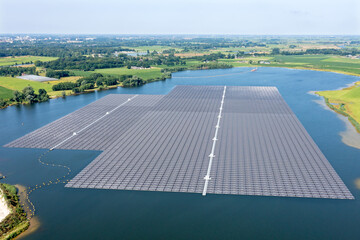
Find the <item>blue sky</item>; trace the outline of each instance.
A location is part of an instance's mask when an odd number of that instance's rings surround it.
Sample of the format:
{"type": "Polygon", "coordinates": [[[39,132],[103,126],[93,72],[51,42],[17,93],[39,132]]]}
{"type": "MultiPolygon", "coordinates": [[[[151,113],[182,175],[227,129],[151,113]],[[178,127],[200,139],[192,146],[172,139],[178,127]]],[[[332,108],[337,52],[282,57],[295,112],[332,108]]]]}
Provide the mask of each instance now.
{"type": "Polygon", "coordinates": [[[349,34],[356,35],[360,34],[360,0],[354,0],[221,0],[130,0],[126,1],[120,0],[0,0],[0,33],[70,33],[143,34],[288,34],[349,34]]]}

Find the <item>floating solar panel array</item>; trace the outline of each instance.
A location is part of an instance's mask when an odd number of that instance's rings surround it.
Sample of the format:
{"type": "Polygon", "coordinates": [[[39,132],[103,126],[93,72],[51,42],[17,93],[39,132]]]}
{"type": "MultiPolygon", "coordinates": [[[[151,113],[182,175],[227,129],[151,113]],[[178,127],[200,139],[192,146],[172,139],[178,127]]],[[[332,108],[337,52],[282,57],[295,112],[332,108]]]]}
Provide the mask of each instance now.
{"type": "Polygon", "coordinates": [[[6,145],[8,147],[102,150],[101,154],[70,181],[65,187],[178,192],[249,195],[349,199],[354,198],[317,146],[283,99],[275,87],[233,87],[211,86],[177,86],[167,95],[109,95],[91,104],[18,139],[6,145]]]}

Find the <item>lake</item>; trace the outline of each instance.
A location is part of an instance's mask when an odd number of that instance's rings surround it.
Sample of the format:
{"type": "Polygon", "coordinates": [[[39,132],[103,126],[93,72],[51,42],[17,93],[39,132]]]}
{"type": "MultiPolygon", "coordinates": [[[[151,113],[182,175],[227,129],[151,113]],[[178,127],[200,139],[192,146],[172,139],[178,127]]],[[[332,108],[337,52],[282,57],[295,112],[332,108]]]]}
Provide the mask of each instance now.
{"type": "MultiPolygon", "coordinates": [[[[108,94],[166,94],[176,85],[216,85],[239,86],[276,86],[283,97],[327,158],[356,199],[352,200],[344,200],[218,195],[208,195],[204,198],[201,194],[81,189],[66,189],[62,183],[32,193],[31,198],[36,207],[36,214],[41,224],[39,229],[24,239],[177,239],[360,239],[360,191],[354,183],[360,179],[360,150],[349,146],[342,142],[340,133],[346,129],[346,123],[335,114],[318,103],[319,97],[309,93],[311,91],[337,89],[360,79],[357,77],[325,72],[262,67],[253,73],[250,68],[239,68],[180,72],[174,74],[172,79],[152,83],[136,88],[121,88],[51,100],[47,102],[30,105],[12,106],[0,111],[0,146],[5,144],[90,103],[108,94]]],[[[0,147],[0,173],[6,175],[5,183],[30,186],[62,176],[66,173],[65,169],[46,167],[36,161],[44,149],[11,149],[0,147]]],[[[68,165],[72,170],[71,179],[101,152],[94,151],[54,150],[47,155],[44,161],[68,165]]]]}

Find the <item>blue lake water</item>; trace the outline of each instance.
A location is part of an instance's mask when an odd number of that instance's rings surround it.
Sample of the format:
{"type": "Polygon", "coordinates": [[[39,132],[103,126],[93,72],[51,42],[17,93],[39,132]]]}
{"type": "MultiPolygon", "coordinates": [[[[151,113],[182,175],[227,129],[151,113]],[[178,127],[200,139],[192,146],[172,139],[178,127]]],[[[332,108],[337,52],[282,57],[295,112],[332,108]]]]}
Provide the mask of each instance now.
{"type": "MultiPolygon", "coordinates": [[[[251,68],[234,68],[217,70],[187,71],[173,74],[173,78],[165,81],[151,83],[137,88],[121,88],[51,100],[45,103],[9,107],[0,111],[0,146],[5,144],[90,103],[108,94],[166,94],[176,85],[276,86],[284,98],[357,200],[340,200],[222,195],[208,195],[204,197],[198,194],[154,192],[78,189],[64,188],[64,184],[53,185],[33,193],[30,198],[36,207],[36,215],[41,223],[40,229],[24,239],[360,239],[360,190],[355,187],[355,180],[360,178],[360,150],[344,145],[338,133],[345,130],[345,124],[332,112],[325,109],[313,100],[319,99],[308,91],[337,89],[360,79],[356,77],[333,73],[277,68],[260,68],[255,72],[250,72],[251,68]]],[[[64,169],[46,167],[37,163],[37,158],[45,150],[37,149],[11,149],[0,147],[0,173],[5,174],[7,183],[29,186],[61,176],[66,173],[64,169]]],[[[46,156],[45,161],[64,164],[70,166],[72,170],[71,178],[94,159],[100,152],[92,151],[54,150],[46,156]]]]}

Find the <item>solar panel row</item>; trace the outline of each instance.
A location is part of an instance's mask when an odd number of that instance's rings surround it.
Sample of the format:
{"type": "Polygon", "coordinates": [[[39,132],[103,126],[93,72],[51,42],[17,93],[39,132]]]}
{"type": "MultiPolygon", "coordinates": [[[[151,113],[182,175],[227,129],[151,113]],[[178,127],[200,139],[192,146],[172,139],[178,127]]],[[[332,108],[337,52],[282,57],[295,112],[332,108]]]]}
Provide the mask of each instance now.
{"type": "MultiPolygon", "coordinates": [[[[104,150],[100,155],[69,182],[65,187],[159,191],[202,193],[209,164],[209,155],[212,151],[213,141],[224,90],[223,86],[178,86],[166,96],[148,95],[109,95],[85,107],[6,145],[8,147],[50,148],[61,142],[60,148],[65,149],[104,150]],[[73,137],[72,133],[85,128],[82,132],[73,137]]],[[[207,193],[322,198],[353,199],[352,195],[278,92],[275,87],[227,87],[218,132],[207,193]]]]}

